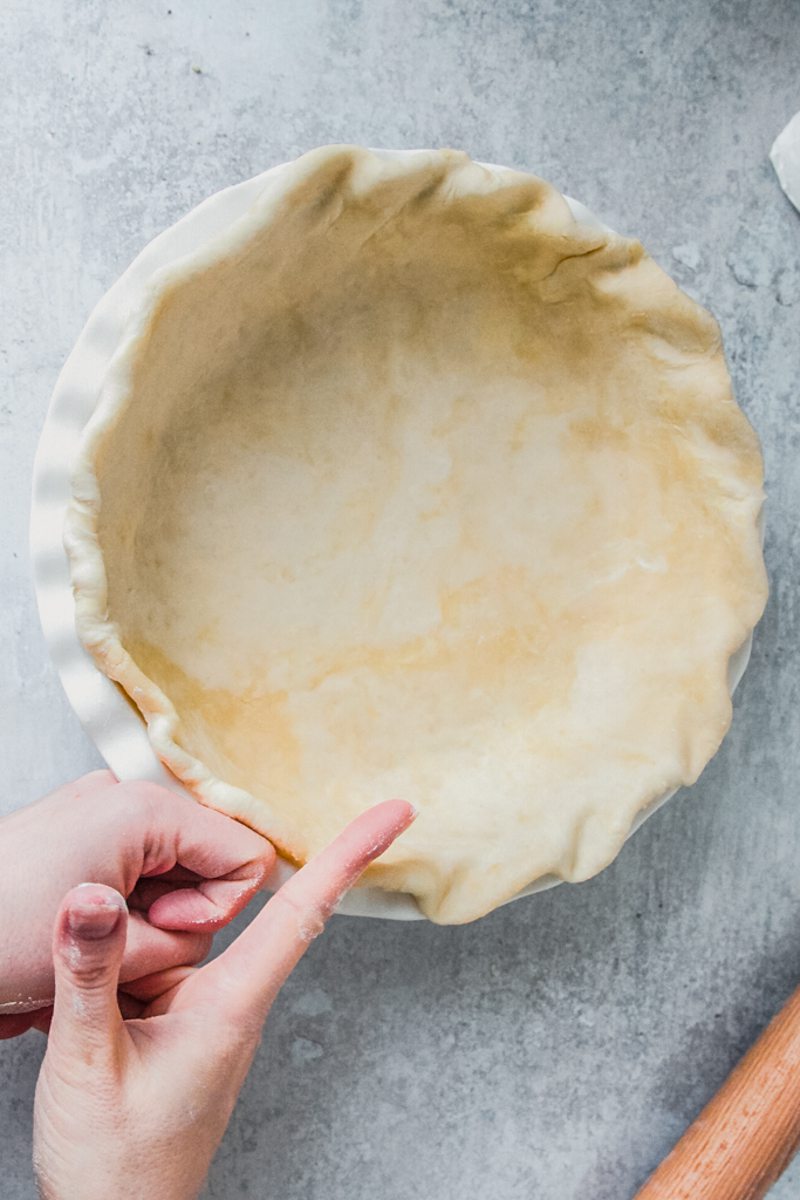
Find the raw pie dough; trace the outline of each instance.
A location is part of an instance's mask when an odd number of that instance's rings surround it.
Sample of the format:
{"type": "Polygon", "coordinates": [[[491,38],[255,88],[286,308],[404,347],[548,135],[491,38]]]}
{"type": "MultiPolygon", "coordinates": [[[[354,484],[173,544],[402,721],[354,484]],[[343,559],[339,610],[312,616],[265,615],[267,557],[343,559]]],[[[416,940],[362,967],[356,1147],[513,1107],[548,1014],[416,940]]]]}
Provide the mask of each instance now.
{"type": "Polygon", "coordinates": [[[420,808],[418,821],[365,877],[369,884],[411,892],[431,920],[451,924],[479,917],[545,873],[583,881],[615,857],[638,810],[660,794],[696,779],[730,725],[727,662],[758,620],[767,594],[757,521],[762,502],[762,465],[756,437],[731,395],[717,324],[631,241],[575,220],[561,194],[536,177],[475,164],[458,152],[379,153],[328,146],[268,174],[258,203],[226,232],[158,275],[111,368],[77,466],[67,535],[81,636],[103,670],[122,684],[144,714],[157,753],[200,799],[262,830],[293,862],[302,863],[366,805],[400,795],[420,808]]]}

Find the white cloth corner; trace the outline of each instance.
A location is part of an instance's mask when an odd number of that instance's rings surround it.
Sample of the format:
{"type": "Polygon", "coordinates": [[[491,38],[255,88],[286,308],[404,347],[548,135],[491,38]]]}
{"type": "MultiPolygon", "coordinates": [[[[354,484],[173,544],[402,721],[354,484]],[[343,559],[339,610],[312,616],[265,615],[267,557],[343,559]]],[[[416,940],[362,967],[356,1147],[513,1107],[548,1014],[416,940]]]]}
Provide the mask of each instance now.
{"type": "Polygon", "coordinates": [[[770,153],[770,157],[783,190],[798,210],[800,210],[800,111],[790,121],[774,142],[770,153]]]}

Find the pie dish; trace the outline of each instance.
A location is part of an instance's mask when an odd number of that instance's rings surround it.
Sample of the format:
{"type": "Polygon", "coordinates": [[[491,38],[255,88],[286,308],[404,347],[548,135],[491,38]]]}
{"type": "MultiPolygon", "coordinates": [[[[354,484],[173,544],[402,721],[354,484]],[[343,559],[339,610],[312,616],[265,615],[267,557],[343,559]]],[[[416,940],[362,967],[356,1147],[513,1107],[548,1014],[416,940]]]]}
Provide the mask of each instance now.
{"type": "Polygon", "coordinates": [[[411,893],[429,918],[446,923],[475,919],[546,874],[575,881],[594,875],[616,855],[637,813],[661,794],[696,778],[723,738],[731,716],[727,664],[757,622],[767,594],[759,531],[763,473],[757,439],[732,396],[717,325],[631,241],[575,218],[561,194],[540,179],[445,151],[387,153],[328,146],[264,176],[264,190],[246,215],[154,277],[107,374],[77,460],[66,533],[80,637],[103,671],[122,685],[143,714],[158,756],[197,797],[266,833],[290,862],[302,863],[360,808],[402,794],[421,809],[417,823],[364,877],[373,886],[411,893]]]}

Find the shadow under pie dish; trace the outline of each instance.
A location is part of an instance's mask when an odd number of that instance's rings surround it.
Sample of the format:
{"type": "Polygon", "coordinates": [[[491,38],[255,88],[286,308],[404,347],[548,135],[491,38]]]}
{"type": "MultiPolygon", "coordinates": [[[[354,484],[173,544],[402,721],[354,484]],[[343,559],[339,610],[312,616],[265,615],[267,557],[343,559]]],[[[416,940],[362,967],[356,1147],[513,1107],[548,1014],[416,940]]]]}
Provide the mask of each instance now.
{"type": "Polygon", "coordinates": [[[477,918],[545,874],[585,880],[615,857],[638,811],[664,792],[694,780],[716,750],[731,720],[727,665],[761,614],[767,591],[758,529],[763,471],[756,437],[733,399],[716,323],[647,257],[639,244],[574,218],[563,196],[542,180],[445,151],[392,153],[330,146],[274,170],[249,213],[154,277],[108,372],[75,469],[67,536],[80,636],[102,670],[120,683],[143,712],[157,754],[197,797],[261,830],[291,862],[302,863],[365,805],[399,794],[421,809],[417,822],[365,876],[365,883],[414,895],[426,916],[446,924],[477,918]]]}

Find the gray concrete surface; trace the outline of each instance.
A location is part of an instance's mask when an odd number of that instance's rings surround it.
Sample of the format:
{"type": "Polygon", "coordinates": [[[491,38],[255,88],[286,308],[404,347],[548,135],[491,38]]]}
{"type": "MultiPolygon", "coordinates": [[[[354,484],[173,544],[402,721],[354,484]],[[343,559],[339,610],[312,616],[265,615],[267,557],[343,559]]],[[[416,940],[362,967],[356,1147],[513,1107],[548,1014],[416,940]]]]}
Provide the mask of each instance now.
{"type": "MultiPolygon", "coordinates": [[[[740,399],[764,440],[769,490],[767,553],[773,592],[727,742],[698,785],[662,809],[599,879],[516,904],[470,927],[451,930],[338,919],[286,987],[208,1183],[208,1198],[451,1200],[466,1194],[506,1200],[626,1200],[661,1157],[800,978],[800,607],[796,601],[800,558],[800,219],[779,191],[766,157],[771,140],[800,104],[800,6],[793,0],[611,0],[602,4],[537,0],[330,1],[6,0],[0,11],[0,264],[0,441],[2,596],[0,631],[0,799],[11,809],[98,762],[60,690],[39,632],[28,576],[26,537],[30,464],[52,383],[90,308],[144,242],[208,193],[316,144],[343,140],[390,146],[453,145],[484,159],[530,167],[589,204],[613,226],[640,236],[663,265],[720,318],[740,399]]],[[[34,1197],[29,1164],[30,1104],[42,1043],[30,1035],[0,1048],[1,1194],[8,1200],[34,1197]]],[[[800,1195],[800,1167],[794,1166],[772,1193],[776,1200],[800,1195]]]]}

